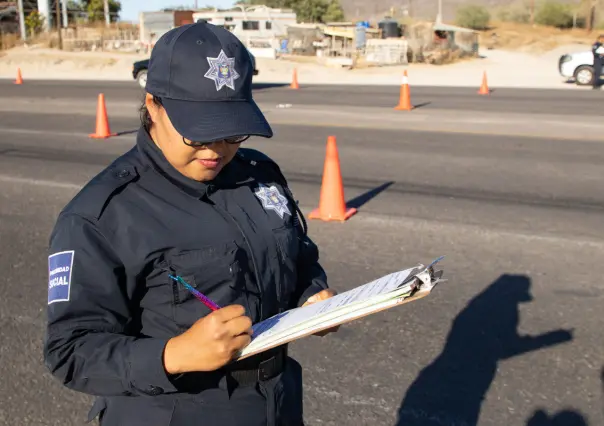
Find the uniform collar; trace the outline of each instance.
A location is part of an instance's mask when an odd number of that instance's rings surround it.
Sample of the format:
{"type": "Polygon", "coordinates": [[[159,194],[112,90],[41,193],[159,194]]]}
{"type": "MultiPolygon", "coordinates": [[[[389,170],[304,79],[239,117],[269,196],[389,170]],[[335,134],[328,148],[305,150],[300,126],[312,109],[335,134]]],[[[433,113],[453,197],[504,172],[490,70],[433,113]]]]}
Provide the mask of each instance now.
{"type": "Polygon", "coordinates": [[[185,176],[173,167],[165,157],[163,153],[157,146],[147,131],[141,126],[138,133],[137,140],[137,146],[139,151],[148,164],[162,176],[188,194],[196,198],[200,198],[212,191],[222,188],[232,187],[250,180],[239,166],[232,161],[224,168],[214,180],[206,182],[202,182],[196,181],[185,176]]]}

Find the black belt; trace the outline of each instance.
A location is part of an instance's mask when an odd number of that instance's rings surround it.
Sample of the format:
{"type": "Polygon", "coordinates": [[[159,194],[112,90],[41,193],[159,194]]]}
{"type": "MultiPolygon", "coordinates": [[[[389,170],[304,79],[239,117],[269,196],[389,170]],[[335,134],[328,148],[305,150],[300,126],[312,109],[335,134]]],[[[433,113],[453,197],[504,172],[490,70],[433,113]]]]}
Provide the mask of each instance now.
{"type": "Polygon", "coordinates": [[[272,379],[283,372],[286,364],[287,356],[287,346],[285,345],[234,363],[225,367],[226,373],[234,379],[241,386],[249,385],[272,379]]]}

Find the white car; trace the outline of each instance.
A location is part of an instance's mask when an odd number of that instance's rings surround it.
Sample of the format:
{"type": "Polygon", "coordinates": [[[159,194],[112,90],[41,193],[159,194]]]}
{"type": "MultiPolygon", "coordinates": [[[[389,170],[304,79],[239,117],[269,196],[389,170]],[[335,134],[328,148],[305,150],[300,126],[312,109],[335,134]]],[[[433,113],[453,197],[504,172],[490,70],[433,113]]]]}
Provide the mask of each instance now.
{"type": "Polygon", "coordinates": [[[559,71],[561,75],[569,79],[573,79],[577,85],[583,86],[592,84],[593,74],[593,55],[592,51],[582,51],[579,52],[562,55],[559,60],[559,71]]]}

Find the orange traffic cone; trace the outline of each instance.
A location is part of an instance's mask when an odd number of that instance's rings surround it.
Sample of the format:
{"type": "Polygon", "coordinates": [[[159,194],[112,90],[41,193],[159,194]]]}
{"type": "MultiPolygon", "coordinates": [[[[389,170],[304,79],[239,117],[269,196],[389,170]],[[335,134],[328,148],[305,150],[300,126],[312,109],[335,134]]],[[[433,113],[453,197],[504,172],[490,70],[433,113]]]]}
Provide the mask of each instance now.
{"type": "Polygon", "coordinates": [[[490,90],[488,86],[487,79],[487,75],[486,71],[484,71],[483,76],[482,84],[478,93],[481,95],[488,95],[490,94],[490,90]]]}
{"type": "Polygon", "coordinates": [[[300,88],[298,81],[297,69],[294,69],[293,73],[292,82],[290,88],[296,90],[300,88]]]}
{"type": "Polygon", "coordinates": [[[23,80],[20,67],[19,69],[18,67],[17,73],[17,77],[14,83],[14,84],[18,85],[22,85],[23,84],[23,80]]]}
{"type": "Polygon", "coordinates": [[[401,87],[400,94],[400,99],[399,104],[394,108],[397,110],[411,111],[413,108],[410,97],[410,90],[408,82],[408,75],[407,70],[405,70],[401,87]]]}
{"type": "Polygon", "coordinates": [[[336,137],[330,136],[327,141],[327,145],[319,207],[309,214],[309,219],[319,219],[325,221],[345,221],[355,214],[357,210],[353,208],[347,209],[344,196],[344,192],[338,153],[336,143],[336,137]]]}
{"type": "Polygon", "coordinates": [[[90,134],[90,138],[101,139],[107,138],[117,135],[111,133],[106,109],[105,100],[104,94],[100,93],[98,99],[97,113],[96,126],[96,133],[90,134]]]}

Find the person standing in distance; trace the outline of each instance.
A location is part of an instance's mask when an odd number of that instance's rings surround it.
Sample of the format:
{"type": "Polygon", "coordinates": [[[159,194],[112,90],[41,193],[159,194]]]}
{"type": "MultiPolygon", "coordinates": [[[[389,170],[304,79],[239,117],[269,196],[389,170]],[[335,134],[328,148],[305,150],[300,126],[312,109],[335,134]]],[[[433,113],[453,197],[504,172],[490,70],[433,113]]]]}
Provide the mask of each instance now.
{"type": "Polygon", "coordinates": [[[144,105],[141,109],[142,123],[135,146],[90,181],[60,213],[50,238],[49,263],[48,320],[44,346],[45,366],[68,388],[97,397],[88,419],[99,417],[100,425],[157,426],[303,426],[302,367],[287,354],[287,344],[238,362],[233,357],[251,341],[251,325],[291,308],[332,297],[316,246],[307,235],[306,223],[277,164],[260,152],[239,147],[249,136],[273,137],[272,130],[252,97],[253,62],[245,46],[227,30],[202,21],[173,29],[160,38],[151,55],[144,105]],[[214,311],[198,301],[177,278],[179,277],[223,308],[214,311]]]}
{"type": "Polygon", "coordinates": [[[599,36],[596,42],[592,45],[593,61],[593,72],[592,89],[599,89],[601,85],[602,68],[604,61],[604,34],[599,36]]]}

